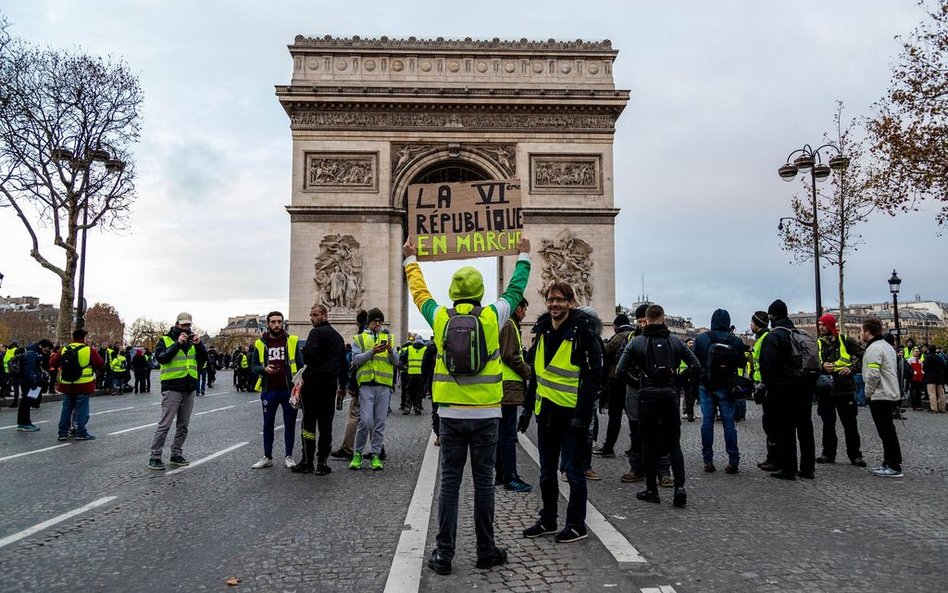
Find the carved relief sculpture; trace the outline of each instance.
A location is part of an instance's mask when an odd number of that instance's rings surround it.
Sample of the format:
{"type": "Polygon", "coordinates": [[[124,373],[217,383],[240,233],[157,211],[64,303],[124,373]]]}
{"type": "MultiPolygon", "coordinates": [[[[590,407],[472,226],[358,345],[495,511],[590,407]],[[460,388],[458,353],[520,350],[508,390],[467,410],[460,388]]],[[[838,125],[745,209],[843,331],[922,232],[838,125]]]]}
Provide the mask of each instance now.
{"type": "MultiPolygon", "coordinates": [[[[456,145],[455,150],[459,153],[461,149],[477,154],[493,163],[503,174],[503,178],[516,178],[516,144],[471,144],[469,145],[456,145]]],[[[450,146],[446,144],[406,144],[394,143],[391,150],[392,158],[392,169],[393,177],[397,177],[410,164],[419,159],[450,146]]]]}
{"type": "Polygon", "coordinates": [[[360,251],[360,245],[352,235],[333,234],[324,236],[320,244],[320,252],[315,261],[315,274],[313,279],[316,286],[316,294],[315,303],[323,305],[331,309],[357,310],[362,308],[365,289],[363,285],[363,261],[360,251]]]}
{"type": "Polygon", "coordinates": [[[305,163],[304,190],[337,191],[349,191],[354,190],[377,191],[377,153],[328,153],[310,152],[305,154],[305,163]]]}
{"type": "Polygon", "coordinates": [[[593,248],[569,229],[563,229],[552,239],[542,239],[539,251],[543,261],[542,266],[541,284],[538,290],[542,295],[553,282],[566,282],[572,286],[576,295],[577,303],[582,306],[590,304],[593,292],[591,278],[593,263],[591,256],[593,248]]]}
{"type": "Polygon", "coordinates": [[[601,174],[601,155],[531,155],[531,190],[537,193],[602,193],[601,174]]]}

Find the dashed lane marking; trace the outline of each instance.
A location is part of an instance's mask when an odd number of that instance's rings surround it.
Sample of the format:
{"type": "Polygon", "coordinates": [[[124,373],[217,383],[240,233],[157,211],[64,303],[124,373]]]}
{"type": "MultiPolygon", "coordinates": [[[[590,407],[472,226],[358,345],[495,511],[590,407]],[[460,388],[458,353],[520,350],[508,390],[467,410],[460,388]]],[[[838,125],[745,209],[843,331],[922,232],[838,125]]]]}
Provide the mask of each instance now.
{"type": "Polygon", "coordinates": [[[120,430],[114,432],[108,433],[108,436],[113,436],[130,432],[146,428],[157,426],[158,422],[148,424],[139,426],[120,430]]]}
{"type": "Polygon", "coordinates": [[[214,409],[200,412],[194,414],[194,416],[197,416],[207,414],[214,412],[230,409],[236,407],[233,405],[229,406],[214,409]]]}
{"type": "Polygon", "coordinates": [[[72,443],[67,443],[63,444],[57,445],[30,451],[16,454],[4,457],[0,457],[0,462],[33,454],[47,451],[52,450],[70,445],[72,443]]]}
{"type": "Polygon", "coordinates": [[[72,511],[63,514],[43,522],[24,530],[6,537],[0,540],[0,548],[20,540],[85,512],[108,503],[116,498],[115,496],[107,496],[99,499],[72,511]]]}
{"type": "Polygon", "coordinates": [[[641,593],[676,593],[675,589],[669,585],[661,585],[657,587],[651,587],[641,588],[641,593]]]}
{"type": "Polygon", "coordinates": [[[248,442],[242,442],[212,454],[208,456],[192,462],[188,465],[166,472],[166,475],[173,475],[187,470],[203,464],[216,458],[249,444],[248,442]]]}
{"type": "Polygon", "coordinates": [[[438,448],[433,445],[435,436],[432,432],[429,439],[412,498],[409,506],[384,590],[387,593],[406,593],[419,590],[421,573],[425,552],[425,547],[436,479],[439,455],[438,448]]]}
{"type": "MultiPolygon", "coordinates": [[[[587,516],[586,521],[588,528],[595,532],[603,544],[615,558],[618,563],[647,563],[647,561],[617,529],[610,523],[604,517],[592,503],[587,500],[587,516]]],[[[524,434],[518,433],[520,444],[537,465],[539,465],[539,457],[537,448],[524,434]]],[[[569,486],[557,479],[559,490],[562,496],[569,499],[569,486]]],[[[674,593],[673,591],[669,592],[662,591],[661,593],[674,593]]]]}
{"type": "Polygon", "coordinates": [[[129,406],[131,407],[126,407],[101,411],[92,413],[89,415],[92,416],[106,414],[115,412],[131,410],[136,408],[136,406],[129,406]]]}
{"type": "MultiPolygon", "coordinates": [[[[0,430],[12,429],[17,427],[19,425],[8,425],[10,426],[6,426],[0,427],[0,430]]],[[[39,421],[33,422],[34,426],[36,424],[42,424],[50,422],[46,420],[41,420],[43,421],[39,421]]]]}

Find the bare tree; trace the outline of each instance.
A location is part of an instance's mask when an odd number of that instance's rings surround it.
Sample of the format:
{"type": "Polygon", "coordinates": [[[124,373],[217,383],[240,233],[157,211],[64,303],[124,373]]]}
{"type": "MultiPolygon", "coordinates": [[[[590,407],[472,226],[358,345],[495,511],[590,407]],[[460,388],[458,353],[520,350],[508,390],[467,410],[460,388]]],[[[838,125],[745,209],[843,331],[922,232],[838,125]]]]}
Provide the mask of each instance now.
{"type": "Polygon", "coordinates": [[[142,93],[138,80],[125,63],[77,52],[37,48],[21,40],[5,38],[0,33],[0,207],[12,209],[30,238],[30,254],[40,265],[58,276],[62,285],[56,334],[60,341],[67,342],[71,332],[76,273],[79,260],[78,239],[81,231],[96,228],[113,230],[124,227],[135,196],[134,167],[130,150],[139,137],[142,93]]]}
{"type": "Polygon", "coordinates": [[[898,61],[893,67],[891,83],[886,95],[877,105],[878,115],[867,125],[872,138],[872,153],[884,165],[873,179],[890,211],[914,209],[920,199],[930,199],[944,203],[935,220],[944,228],[948,223],[948,117],[948,0],[923,0],[918,3],[926,13],[926,19],[905,39],[898,61]]]}
{"type": "Polygon", "coordinates": [[[129,344],[135,346],[141,346],[153,351],[159,338],[163,335],[172,324],[160,321],[153,320],[142,317],[137,319],[127,328],[126,337],[129,344]]]}
{"type": "MultiPolygon", "coordinates": [[[[834,117],[835,130],[832,141],[849,160],[848,166],[838,174],[831,175],[831,183],[828,191],[817,190],[817,210],[821,261],[836,268],[838,276],[839,319],[840,332],[845,328],[845,268],[848,258],[862,243],[862,236],[855,230],[877,209],[879,200],[878,194],[872,191],[863,140],[857,137],[859,130],[855,119],[843,124],[843,102],[837,102],[837,111],[834,117]]],[[[805,190],[803,196],[795,195],[792,200],[793,219],[800,224],[784,225],[780,231],[784,250],[790,252],[796,261],[812,261],[813,256],[812,211],[812,197],[809,186],[810,180],[804,179],[805,190]]]]}

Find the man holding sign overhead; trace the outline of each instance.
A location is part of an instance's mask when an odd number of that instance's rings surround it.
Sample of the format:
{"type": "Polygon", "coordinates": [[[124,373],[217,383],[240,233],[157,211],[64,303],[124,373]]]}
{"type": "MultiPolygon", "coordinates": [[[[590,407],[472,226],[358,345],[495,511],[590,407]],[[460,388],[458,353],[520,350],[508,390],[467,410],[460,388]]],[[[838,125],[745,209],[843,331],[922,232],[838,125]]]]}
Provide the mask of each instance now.
{"type": "Polygon", "coordinates": [[[441,450],[441,478],[436,545],[429,558],[428,566],[439,575],[450,574],[455,553],[459,487],[469,451],[474,485],[474,520],[477,545],[477,568],[488,568],[506,563],[507,551],[495,545],[493,528],[494,508],[493,474],[503,391],[499,347],[499,330],[522,300],[530,273],[529,241],[519,236],[516,247],[520,254],[506,290],[496,302],[487,306],[480,305],[484,294],[483,278],[476,268],[465,266],[454,272],[448,294],[453,304],[449,307],[438,304],[429,292],[416,256],[420,253],[410,237],[403,246],[404,265],[411,294],[416,305],[433,330],[434,341],[438,351],[433,378],[432,399],[439,406],[441,450]]]}

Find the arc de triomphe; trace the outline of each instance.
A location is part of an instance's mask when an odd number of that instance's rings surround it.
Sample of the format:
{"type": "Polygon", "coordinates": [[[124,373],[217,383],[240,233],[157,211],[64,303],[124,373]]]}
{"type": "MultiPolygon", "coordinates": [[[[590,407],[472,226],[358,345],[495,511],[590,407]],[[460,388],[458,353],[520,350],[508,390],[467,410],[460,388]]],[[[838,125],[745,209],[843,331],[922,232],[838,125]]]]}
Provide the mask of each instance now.
{"type": "MultiPolygon", "coordinates": [[[[526,325],[542,311],[538,290],[556,278],[572,282],[582,305],[592,305],[609,324],[615,304],[614,235],[613,140],[616,122],[629,99],[629,91],[616,90],[611,69],[617,54],[610,42],[470,40],[374,39],[298,36],[289,48],[293,63],[291,84],[277,87],[275,92],[290,119],[293,144],[292,174],[289,320],[293,331],[306,335],[309,307],[320,301],[331,308],[330,320],[347,339],[355,330],[355,309],[380,307],[399,341],[405,337],[409,302],[401,261],[401,246],[406,236],[406,197],[408,184],[510,178],[522,179],[525,235],[532,239],[533,269],[526,295],[533,304],[526,325]]],[[[498,259],[498,285],[505,285],[513,257],[498,259]]]]}

